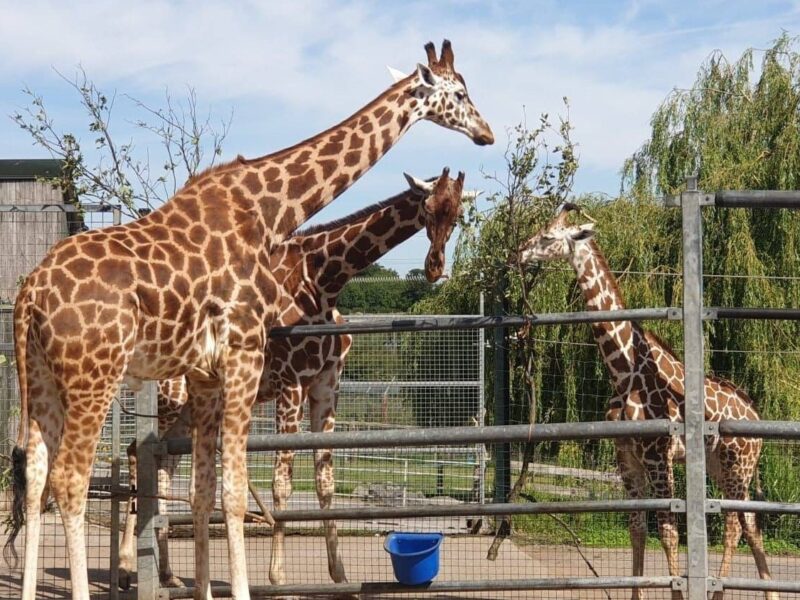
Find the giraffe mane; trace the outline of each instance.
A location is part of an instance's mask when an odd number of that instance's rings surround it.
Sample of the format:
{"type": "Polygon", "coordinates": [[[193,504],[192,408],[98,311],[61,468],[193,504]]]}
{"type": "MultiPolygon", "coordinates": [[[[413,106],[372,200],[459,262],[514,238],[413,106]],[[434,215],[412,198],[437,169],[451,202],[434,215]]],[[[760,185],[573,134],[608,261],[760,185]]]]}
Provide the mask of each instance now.
{"type": "Polygon", "coordinates": [[[397,200],[410,192],[408,190],[393,197],[365,207],[345,216],[326,223],[308,226],[296,231],[291,237],[306,236],[328,231],[351,224],[390,205],[397,200]]]}
{"type": "Polygon", "coordinates": [[[679,362],[682,362],[676,354],[673,348],[661,337],[652,331],[650,330],[645,330],[645,337],[649,339],[659,345],[663,351],[670,355],[671,358],[673,358],[679,362]]]}
{"type": "Polygon", "coordinates": [[[392,94],[401,92],[415,75],[413,74],[400,81],[395,83],[378,96],[349,116],[321,132],[309,138],[300,141],[295,144],[272,153],[252,158],[246,158],[240,155],[229,161],[211,166],[188,178],[181,189],[185,188],[212,174],[216,175],[228,170],[235,170],[243,166],[253,165],[263,161],[276,160],[285,155],[293,153],[302,147],[310,144],[317,140],[321,140],[327,137],[334,131],[357,119],[361,114],[370,112],[384,101],[392,94]]]}
{"type": "MultiPolygon", "coordinates": [[[[415,195],[410,189],[399,193],[389,198],[365,207],[345,216],[326,223],[308,226],[294,232],[291,237],[307,236],[333,230],[344,226],[349,225],[381,210],[406,197],[410,194],[415,195]]],[[[436,181],[439,177],[431,177],[424,181],[431,182],[436,181]]]]}
{"type": "Polygon", "coordinates": [[[610,282],[610,286],[619,299],[621,298],[624,306],[624,297],[620,289],[617,279],[613,274],[609,266],[607,259],[597,243],[595,239],[589,239],[588,243],[594,256],[598,263],[599,268],[604,271],[611,274],[610,282]]]}

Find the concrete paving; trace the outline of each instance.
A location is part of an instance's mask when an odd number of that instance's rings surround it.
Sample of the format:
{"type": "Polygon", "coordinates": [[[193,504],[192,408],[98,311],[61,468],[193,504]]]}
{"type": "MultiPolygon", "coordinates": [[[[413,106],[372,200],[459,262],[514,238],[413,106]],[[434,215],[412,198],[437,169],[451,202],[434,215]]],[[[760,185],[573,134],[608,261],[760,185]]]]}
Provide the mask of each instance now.
{"type": "MultiPolygon", "coordinates": [[[[558,577],[593,577],[584,559],[576,549],[568,546],[519,545],[507,540],[502,546],[497,561],[486,561],[486,553],[492,541],[490,536],[455,535],[446,539],[441,549],[441,567],[437,581],[558,577]]],[[[357,536],[345,535],[340,538],[340,547],[349,580],[353,582],[393,581],[390,559],[383,549],[383,532],[357,536]]],[[[45,514],[40,558],[39,599],[69,598],[69,575],[60,520],[55,514],[45,514]]],[[[289,535],[286,546],[287,583],[328,583],[324,538],[318,536],[289,535]]],[[[565,591],[511,592],[437,595],[421,594],[369,596],[370,600],[395,598],[478,599],[532,598],[541,599],[629,599],[630,591],[565,591]]],[[[107,528],[89,524],[87,531],[90,579],[94,598],[108,598],[108,559],[109,533],[107,528]]],[[[271,539],[269,535],[247,537],[247,549],[249,574],[253,585],[268,585],[271,539]]],[[[627,575],[630,571],[630,550],[586,548],[584,554],[601,576],[627,575]]],[[[177,538],[170,541],[170,553],[174,571],[188,586],[193,584],[193,542],[191,538],[177,538]]],[[[228,580],[225,538],[215,537],[211,542],[211,566],[214,583],[225,584],[228,580]]],[[[800,560],[796,557],[774,556],[769,558],[774,578],[796,580],[800,575],[800,560]]],[[[20,598],[20,573],[12,571],[0,562],[0,600],[20,598]]],[[[662,575],[667,573],[662,551],[647,550],[645,574],[662,575]]],[[[745,577],[756,577],[752,556],[743,552],[736,555],[733,575],[745,577]]],[[[758,594],[729,592],[725,599],[764,598],[758,594]]],[[[648,599],[671,598],[667,591],[653,590],[645,594],[648,599]]],[[[711,554],[710,563],[714,569],[719,563],[719,554],[711,554]]],[[[122,598],[136,597],[125,593],[122,598]]],[[[0,545],[6,541],[0,534],[0,545]]],[[[781,595],[786,598],[799,596],[781,595]]]]}

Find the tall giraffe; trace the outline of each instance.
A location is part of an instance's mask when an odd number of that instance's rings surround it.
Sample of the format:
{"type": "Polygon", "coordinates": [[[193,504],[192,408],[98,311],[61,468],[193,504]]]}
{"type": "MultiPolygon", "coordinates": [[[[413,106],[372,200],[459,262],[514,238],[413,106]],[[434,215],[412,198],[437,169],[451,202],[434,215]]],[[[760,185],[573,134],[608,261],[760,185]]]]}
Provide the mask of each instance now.
{"type": "Polygon", "coordinates": [[[22,412],[17,447],[13,450],[14,489],[13,528],[8,542],[12,545],[27,511],[23,600],[35,598],[41,499],[48,480],[61,513],[69,554],[73,598],[85,600],[89,597],[83,529],[86,494],[95,449],[108,407],[122,379],[167,379],[186,375],[192,413],[193,467],[190,496],[194,515],[197,585],[195,598],[211,598],[208,563],[208,518],[214,502],[216,429],[221,422],[223,499],[233,598],[249,599],[244,549],[243,520],[246,504],[245,448],[251,410],[263,367],[266,335],[278,312],[279,292],[269,261],[269,249],[350,186],[397,142],[414,122],[425,119],[464,133],[481,145],[493,143],[493,133],[469,99],[462,76],[455,71],[452,47],[446,39],[438,60],[432,42],[424,46],[429,60],[352,116],[327,131],[277,153],[250,160],[241,158],[195,176],[166,204],[136,222],[83,233],[59,242],[24,282],[14,309],[15,341],[22,412]]]}
{"type": "MultiPolygon", "coordinates": [[[[635,322],[602,322],[591,326],[616,394],[610,401],[606,416],[608,420],[668,419],[682,423],[684,416],[684,365],[664,342],[635,322]]],[[[594,237],[594,223],[571,225],[566,222],[570,211],[580,211],[576,205],[566,203],[555,219],[522,246],[521,257],[524,262],[564,260],[572,264],[589,310],[622,310],[625,306],[615,279],[594,237]]],[[[635,438],[615,439],[617,465],[627,493],[631,498],[645,498],[651,489],[656,498],[672,498],[674,494],[673,463],[685,461],[685,447],[680,435],[646,440],[635,438]]],[[[749,485],[757,471],[762,442],[759,438],[707,436],[706,445],[708,473],[728,499],[749,500],[749,485]]],[[[705,419],[709,421],[731,420],[760,420],[753,402],[746,392],[725,379],[707,375],[705,379],[705,419]]],[[[728,512],[725,521],[724,552],[718,576],[727,577],[733,554],[743,532],[753,554],[760,578],[770,579],[761,533],[753,513],[728,512]]],[[[678,560],[678,535],[674,513],[658,512],[659,533],[671,576],[681,575],[678,560]]],[[[629,524],[633,554],[633,576],[643,575],[646,534],[645,512],[633,512],[629,524]]],[[[777,592],[765,592],[766,600],[778,600],[777,592]]],[[[634,589],[631,596],[635,600],[642,599],[642,590],[634,589]]],[[[673,599],[683,598],[681,591],[672,591],[673,599]]],[[[723,592],[715,592],[714,600],[722,600],[723,592]]]]}
{"type": "MultiPolygon", "coordinates": [[[[309,228],[290,237],[271,252],[273,271],[283,290],[281,310],[275,326],[285,326],[343,322],[335,303],[348,280],[424,227],[431,242],[425,263],[426,278],[437,281],[443,273],[445,245],[462,210],[461,201],[476,197],[476,192],[463,192],[464,173],[460,173],[455,180],[449,178],[449,169],[445,168],[440,177],[428,183],[406,175],[410,185],[409,190],[334,222],[309,228]]],[[[312,431],[332,431],[335,423],[338,381],[352,341],[350,335],[270,338],[265,352],[272,358],[262,375],[257,402],[276,401],[276,430],[281,433],[298,432],[305,402],[309,402],[312,431]]],[[[159,382],[159,431],[162,439],[185,437],[191,425],[183,409],[187,401],[183,378],[159,382]]],[[[293,451],[277,453],[273,479],[274,506],[278,510],[285,509],[291,490],[293,451]]],[[[330,508],[334,491],[333,467],[330,450],[316,450],[315,455],[316,489],[321,508],[330,508]]],[[[127,589],[134,563],[134,518],[128,515],[120,553],[120,585],[127,589]]],[[[347,582],[338,550],[335,521],[324,521],[329,572],[334,582],[347,582]]],[[[284,523],[275,523],[270,578],[274,584],[284,584],[284,523]]],[[[162,583],[171,586],[182,586],[169,567],[166,529],[159,529],[159,572],[162,583]]],[[[174,457],[162,457],[159,469],[159,496],[168,496],[172,477],[178,464],[174,457]]],[[[128,449],[131,480],[135,486],[135,446],[134,442],[128,449]]]]}

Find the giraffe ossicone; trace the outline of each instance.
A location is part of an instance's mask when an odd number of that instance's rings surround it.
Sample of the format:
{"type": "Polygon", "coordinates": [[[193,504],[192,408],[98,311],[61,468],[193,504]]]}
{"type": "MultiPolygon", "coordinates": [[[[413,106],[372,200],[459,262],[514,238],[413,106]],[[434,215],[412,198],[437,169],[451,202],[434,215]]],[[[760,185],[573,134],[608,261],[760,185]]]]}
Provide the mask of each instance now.
{"type": "MultiPolygon", "coordinates": [[[[592,330],[616,395],[610,400],[606,418],[610,420],[667,419],[682,423],[684,411],[684,366],[667,344],[634,321],[594,323],[592,330]]],[[[581,214],[578,206],[569,203],[562,206],[554,219],[521,246],[519,252],[522,262],[565,260],[574,268],[587,306],[591,310],[620,310],[626,307],[616,281],[597,242],[593,220],[575,225],[568,223],[570,214],[581,214]]],[[[658,498],[674,498],[673,463],[685,461],[685,445],[680,435],[651,439],[631,438],[615,439],[617,465],[627,494],[634,499],[647,497],[651,491],[658,498]]],[[[761,493],[757,470],[762,443],[760,438],[706,436],[706,452],[708,473],[727,499],[746,500],[750,498],[749,486],[755,475],[756,494],[761,493]]],[[[760,420],[754,402],[745,391],[726,379],[705,376],[705,420],[760,420]]],[[[754,557],[760,579],[771,579],[761,534],[754,513],[728,512],[725,521],[724,550],[719,572],[719,578],[727,577],[736,548],[743,532],[754,557]]],[[[678,558],[678,533],[674,512],[658,512],[659,533],[671,576],[681,576],[678,558]]],[[[632,546],[632,576],[643,576],[647,532],[645,513],[632,512],[629,523],[632,546]]],[[[633,588],[632,600],[639,600],[644,596],[641,588],[633,588]]],[[[778,600],[778,592],[765,592],[766,600],[778,600]]],[[[672,590],[673,600],[683,599],[682,591],[672,590]]],[[[714,593],[714,600],[723,600],[723,591],[714,593]]]]}
{"type": "MultiPolygon", "coordinates": [[[[461,213],[461,204],[474,198],[479,192],[463,191],[464,173],[451,180],[448,168],[438,177],[426,181],[406,174],[410,189],[331,223],[311,227],[293,235],[273,250],[271,258],[274,272],[283,292],[280,313],[276,325],[285,326],[344,322],[335,305],[339,294],[348,280],[423,228],[430,238],[430,252],[442,252],[461,213]]],[[[270,339],[266,348],[271,361],[262,374],[256,402],[276,401],[276,431],[283,433],[299,431],[305,403],[310,407],[310,424],[313,431],[330,431],[334,430],[339,378],[352,342],[351,335],[270,339]]],[[[181,378],[161,382],[159,386],[159,433],[164,438],[185,437],[192,424],[185,410],[187,400],[185,383],[181,378]]],[[[331,507],[334,488],[332,453],[328,449],[315,452],[315,480],[320,507],[331,507]]],[[[273,489],[274,508],[284,509],[291,494],[293,452],[281,452],[276,455],[273,489]]],[[[329,574],[335,582],[346,582],[345,571],[340,553],[335,521],[324,522],[329,574]]],[[[275,523],[270,578],[275,585],[285,583],[284,524],[275,523]]],[[[120,583],[127,588],[134,565],[134,519],[129,516],[122,541],[120,583]]],[[[168,564],[167,530],[159,530],[159,577],[167,585],[181,585],[168,564]]],[[[179,464],[173,457],[163,457],[159,466],[159,496],[168,496],[172,477],[179,464]]],[[[426,278],[434,281],[437,275],[426,267],[426,278]]],[[[127,450],[135,465],[135,444],[127,450]]]]}

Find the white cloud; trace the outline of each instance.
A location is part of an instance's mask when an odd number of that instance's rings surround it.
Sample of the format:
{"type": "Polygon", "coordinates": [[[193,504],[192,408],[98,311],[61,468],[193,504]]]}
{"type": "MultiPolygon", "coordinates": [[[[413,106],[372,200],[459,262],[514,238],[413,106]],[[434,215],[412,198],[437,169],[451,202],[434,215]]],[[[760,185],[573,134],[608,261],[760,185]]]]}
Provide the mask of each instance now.
{"type": "MultiPolygon", "coordinates": [[[[92,1],[67,4],[35,0],[23,3],[5,2],[0,27],[0,74],[7,81],[52,80],[51,66],[68,74],[79,62],[95,80],[140,95],[189,83],[196,87],[202,101],[245,107],[264,122],[235,123],[234,136],[269,129],[292,129],[299,138],[346,116],[381,91],[389,80],[383,67],[387,63],[409,72],[424,56],[421,45],[430,38],[438,43],[445,34],[453,40],[457,67],[463,72],[478,107],[499,130],[520,120],[523,104],[532,119],[541,111],[558,112],[562,96],[569,96],[583,163],[596,169],[616,169],[646,136],[650,114],[674,85],[690,85],[699,62],[717,44],[738,51],[749,43],[761,43],[779,33],[774,24],[780,15],[727,26],[697,22],[704,35],[692,35],[678,24],[672,29],[638,23],[640,16],[659,9],[677,21],[681,10],[635,0],[619,15],[600,23],[538,21],[536,6],[522,13],[525,17],[515,23],[502,18],[503,4],[479,13],[482,4],[458,5],[400,4],[315,0],[287,3],[239,3],[146,1],[134,3],[92,1]],[[270,115],[277,108],[285,120],[277,124],[270,115]],[[261,115],[253,106],[264,106],[261,115]]],[[[444,136],[430,135],[430,143],[441,144],[444,136]]],[[[242,137],[241,147],[255,143],[242,137]]]]}

